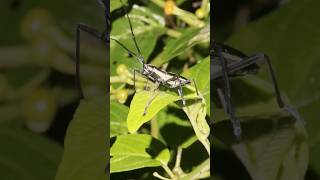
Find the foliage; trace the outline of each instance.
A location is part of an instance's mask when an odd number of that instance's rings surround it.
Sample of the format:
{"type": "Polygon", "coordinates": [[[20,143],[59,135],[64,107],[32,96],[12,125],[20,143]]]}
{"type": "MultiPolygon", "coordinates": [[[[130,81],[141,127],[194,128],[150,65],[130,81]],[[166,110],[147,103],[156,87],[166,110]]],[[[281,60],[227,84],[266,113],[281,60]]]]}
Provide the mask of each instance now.
{"type": "MultiPolygon", "coordinates": [[[[78,90],[75,84],[75,64],[74,60],[75,42],[75,32],[78,22],[84,22],[93,25],[102,30],[104,26],[104,9],[99,7],[96,2],[88,3],[88,1],[51,1],[41,0],[19,1],[0,1],[0,19],[3,24],[0,35],[0,136],[2,145],[0,151],[2,172],[1,179],[54,179],[63,153],[62,145],[65,131],[74,111],[75,106],[78,100],[78,90]]],[[[105,80],[96,77],[105,76],[107,66],[105,49],[98,43],[94,43],[93,38],[83,35],[81,42],[81,77],[86,96],[98,96],[105,93],[105,80]]],[[[69,158],[63,156],[63,162],[68,162],[69,158]]],[[[69,164],[60,166],[70,168],[69,164]]],[[[76,147],[75,143],[70,145],[76,147]]],[[[73,165],[78,162],[73,161],[73,165]]],[[[73,138],[69,142],[73,142],[73,138]]]]}
{"type": "Polygon", "coordinates": [[[108,105],[106,103],[106,98],[101,97],[90,100],[86,100],[82,101],[76,112],[72,122],[70,123],[65,140],[65,145],[63,157],[56,176],[56,180],[73,179],[85,180],[86,179],[106,179],[107,177],[106,171],[107,163],[107,152],[106,150],[109,145],[106,141],[109,130],[107,121],[106,121],[108,105]]]}
{"type": "Polygon", "coordinates": [[[29,131],[21,129],[20,127],[14,127],[7,125],[2,124],[0,128],[0,139],[1,143],[0,156],[1,160],[0,164],[1,168],[0,172],[3,179],[20,179],[24,180],[31,179],[37,180],[48,179],[52,179],[55,175],[61,156],[62,152],[62,148],[58,144],[54,142],[29,131]]]}
{"type": "MultiPolygon", "coordinates": [[[[127,51],[112,40],[110,46],[110,69],[111,79],[110,92],[112,104],[110,112],[120,112],[127,113],[111,117],[111,123],[122,129],[118,131],[114,130],[110,152],[111,158],[110,170],[112,178],[119,179],[127,177],[145,179],[152,178],[152,174],[159,178],[166,176],[172,178],[209,177],[209,159],[210,147],[208,137],[210,131],[206,120],[209,115],[210,103],[209,89],[210,85],[209,79],[210,65],[208,48],[209,36],[208,15],[205,20],[199,19],[193,14],[179,8],[183,13],[177,16],[178,22],[176,29],[165,25],[165,20],[160,10],[168,4],[162,4],[158,1],[152,1],[141,5],[133,4],[130,9],[126,7],[131,21],[138,45],[145,62],[179,74],[196,82],[183,87],[184,97],[186,101],[186,106],[182,107],[181,98],[177,93],[177,89],[168,89],[164,87],[154,91],[155,87],[154,83],[149,81],[138,73],[133,74],[133,70],[141,70],[141,65],[134,56],[129,56],[127,51]],[[185,158],[182,152],[195,148],[194,144],[198,147],[199,160],[195,163],[179,162],[185,158]],[[200,27],[192,27],[193,22],[187,22],[190,26],[179,27],[183,22],[183,16],[191,16],[196,19],[197,25],[204,24],[200,27]],[[150,103],[144,116],[145,107],[151,96],[155,96],[150,103]],[[125,101],[119,96],[119,92],[126,92],[125,101]],[[175,126],[171,132],[166,130],[173,125],[175,126]],[[122,128],[127,127],[129,134],[122,128]],[[145,168],[144,172],[139,172],[141,168],[145,168]],[[150,168],[159,166],[163,169],[150,168]],[[177,161],[173,168],[173,160],[177,161]],[[197,139],[202,143],[196,144],[197,139]],[[125,110],[129,104],[129,111],[125,110]],[[176,153],[176,158],[171,157],[176,153]],[[197,85],[198,95],[196,89],[195,84],[197,85]],[[125,104],[120,106],[119,102],[125,104]]],[[[115,3],[112,15],[116,15],[112,22],[111,38],[117,39],[130,50],[137,54],[132,38],[127,18],[121,6],[115,3]]]]}
{"type": "MultiPolygon", "coordinates": [[[[306,121],[306,126],[294,122],[292,118],[277,106],[268,72],[265,68],[260,69],[258,76],[240,78],[232,80],[232,95],[238,116],[242,122],[244,133],[244,138],[241,144],[235,144],[231,133],[228,129],[229,127],[225,114],[216,106],[215,113],[218,121],[215,127],[218,130],[214,132],[218,139],[231,146],[237,156],[245,167],[252,179],[308,179],[306,175],[307,169],[314,169],[318,173],[317,162],[317,154],[312,149],[317,147],[317,143],[307,144],[307,135],[310,143],[317,135],[313,129],[317,128],[319,123],[315,123],[317,118],[317,111],[312,110],[317,106],[317,96],[314,90],[317,80],[317,76],[313,67],[316,67],[319,54],[315,49],[319,47],[318,32],[313,27],[318,26],[316,11],[310,11],[310,7],[318,6],[319,2],[312,0],[306,1],[292,1],[280,7],[264,17],[257,20],[242,28],[231,36],[227,43],[232,46],[245,52],[250,55],[259,52],[264,52],[269,56],[276,73],[279,84],[283,94],[285,93],[291,99],[285,98],[286,102],[292,103],[299,111],[306,121]],[[310,155],[311,164],[309,164],[309,148],[311,148],[310,155]],[[301,59],[303,59],[303,66],[301,66],[301,59]],[[306,44],[303,42],[311,42],[306,44]]],[[[227,169],[234,169],[237,167],[232,166],[227,169]]],[[[216,173],[222,175],[224,173],[221,171],[216,173]]],[[[221,150],[221,146],[216,147],[221,150]]]]}

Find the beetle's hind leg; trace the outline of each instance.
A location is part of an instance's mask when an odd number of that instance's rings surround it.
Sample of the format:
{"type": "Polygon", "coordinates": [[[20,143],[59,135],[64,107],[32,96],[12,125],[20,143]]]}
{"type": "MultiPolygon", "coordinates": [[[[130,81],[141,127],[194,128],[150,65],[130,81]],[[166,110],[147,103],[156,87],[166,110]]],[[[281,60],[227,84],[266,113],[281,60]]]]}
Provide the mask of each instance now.
{"type": "Polygon", "coordinates": [[[271,62],[268,56],[262,53],[249,57],[247,60],[244,61],[253,61],[257,62],[258,61],[262,61],[266,62],[268,69],[273,85],[276,97],[278,106],[282,109],[289,113],[296,121],[302,124],[306,124],[304,120],[296,110],[285,102],[282,98],[277,81],[275,75],[274,71],[272,67],[271,62]]]}
{"type": "Polygon", "coordinates": [[[224,82],[224,90],[223,88],[224,93],[220,92],[221,97],[221,101],[227,114],[228,114],[232,124],[233,128],[233,132],[239,141],[242,133],[240,121],[235,117],[235,110],[233,106],[232,105],[231,97],[230,82],[228,75],[228,69],[226,64],[226,60],[224,59],[222,55],[221,48],[217,48],[218,52],[218,58],[217,58],[220,63],[222,70],[223,75],[222,78],[224,82]]]}
{"type": "Polygon", "coordinates": [[[157,83],[156,82],[156,86],[154,90],[153,90],[151,95],[147,102],[147,103],[144,109],[143,116],[145,116],[147,112],[147,110],[151,103],[154,99],[156,95],[156,92],[155,91],[159,88],[159,84],[157,83]]]}
{"type": "Polygon", "coordinates": [[[184,98],[182,88],[181,81],[178,76],[179,85],[178,89],[178,93],[181,98],[183,106],[187,105],[186,104],[186,100],[184,98]]]}
{"type": "Polygon", "coordinates": [[[177,79],[178,83],[178,88],[177,86],[178,90],[178,93],[181,98],[183,106],[187,105],[186,104],[186,100],[184,98],[182,88],[182,83],[178,75],[176,75],[171,78],[163,82],[163,84],[164,84],[170,81],[176,81],[177,79]]]}

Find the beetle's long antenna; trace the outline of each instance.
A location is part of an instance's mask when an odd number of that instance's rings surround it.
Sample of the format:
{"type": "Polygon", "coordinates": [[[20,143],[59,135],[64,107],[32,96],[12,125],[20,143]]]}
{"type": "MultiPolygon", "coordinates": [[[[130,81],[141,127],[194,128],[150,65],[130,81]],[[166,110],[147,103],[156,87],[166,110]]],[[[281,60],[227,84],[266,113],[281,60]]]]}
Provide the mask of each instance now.
{"type": "Polygon", "coordinates": [[[124,3],[122,1],[122,0],[119,1],[123,4],[121,5],[123,5],[122,8],[124,11],[127,17],[131,32],[133,41],[134,41],[135,46],[138,52],[138,60],[141,62],[142,59],[142,64],[144,64],[143,59],[140,48],[139,47],[136,40],[135,33],[134,35],[132,24],[130,18],[129,18],[127,10],[123,7],[124,5],[124,3]]]}
{"type": "Polygon", "coordinates": [[[110,37],[110,39],[114,41],[118,44],[129,53],[135,57],[140,61],[139,58],[139,56],[135,53],[127,48],[126,46],[125,48],[125,45],[121,43],[121,42],[114,38],[110,37]]]}

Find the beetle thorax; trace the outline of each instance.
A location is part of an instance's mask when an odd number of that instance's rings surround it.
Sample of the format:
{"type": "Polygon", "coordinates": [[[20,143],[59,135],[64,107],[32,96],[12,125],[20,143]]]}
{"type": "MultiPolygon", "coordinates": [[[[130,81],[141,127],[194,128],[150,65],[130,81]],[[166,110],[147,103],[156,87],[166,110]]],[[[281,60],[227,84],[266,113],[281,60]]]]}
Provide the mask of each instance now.
{"type": "Polygon", "coordinates": [[[148,65],[149,64],[144,64],[143,66],[143,70],[142,74],[147,75],[152,73],[153,71],[153,67],[148,65]]]}

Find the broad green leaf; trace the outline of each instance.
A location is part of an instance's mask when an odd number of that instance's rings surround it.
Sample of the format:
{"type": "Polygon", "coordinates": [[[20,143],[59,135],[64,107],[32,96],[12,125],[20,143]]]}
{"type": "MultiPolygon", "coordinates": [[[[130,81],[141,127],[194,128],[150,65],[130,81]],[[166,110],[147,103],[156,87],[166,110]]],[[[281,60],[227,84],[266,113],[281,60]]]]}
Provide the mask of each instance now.
{"type": "Polygon", "coordinates": [[[152,64],[157,65],[161,65],[169,61],[175,57],[190,49],[192,47],[198,44],[203,43],[208,43],[210,38],[210,26],[201,29],[195,28],[191,28],[189,29],[185,32],[179,38],[175,39],[171,39],[164,48],[164,50],[157,58],[153,60],[152,64]]]}
{"type": "Polygon", "coordinates": [[[54,179],[57,168],[61,159],[62,153],[62,147],[52,141],[41,136],[22,129],[14,127],[1,124],[0,129],[0,140],[1,144],[0,153],[0,169],[1,179],[12,179],[27,180],[34,179],[32,180],[54,179]]]}
{"type": "Polygon", "coordinates": [[[210,89],[210,57],[208,56],[190,69],[188,73],[189,73],[191,77],[190,78],[194,79],[196,82],[198,90],[203,94],[208,93],[209,93],[210,89]]]}
{"type": "Polygon", "coordinates": [[[128,131],[127,130],[126,120],[129,110],[130,109],[126,106],[116,102],[112,101],[110,103],[110,137],[116,136],[118,135],[127,134],[128,131]]]}
{"type": "Polygon", "coordinates": [[[128,135],[123,135],[116,137],[116,140],[112,146],[110,150],[110,154],[112,157],[110,161],[111,165],[110,166],[110,173],[117,172],[127,171],[146,167],[153,167],[160,166],[164,163],[166,165],[169,161],[170,157],[170,153],[168,149],[158,140],[149,135],[144,134],[132,134],[128,135]]]}
{"type": "MultiPolygon", "coordinates": [[[[132,9],[129,13],[129,16],[132,23],[133,29],[137,42],[142,54],[146,61],[153,50],[155,46],[159,36],[165,32],[164,22],[163,17],[155,14],[148,9],[140,6],[134,5],[132,9]]],[[[129,67],[133,69],[138,69],[142,68],[135,56],[129,58],[128,52],[125,50],[118,44],[111,40],[110,47],[110,73],[111,75],[115,74],[116,65],[121,64],[125,64],[129,67]]],[[[126,16],[122,16],[122,17],[112,22],[112,26],[111,37],[118,40],[128,48],[128,49],[137,54],[138,52],[134,44],[134,43],[129,25],[128,20],[126,16]]]]}
{"type": "Polygon", "coordinates": [[[84,180],[90,179],[101,180],[105,180],[107,177],[105,170],[107,163],[107,157],[109,154],[107,151],[109,134],[107,110],[108,107],[106,98],[102,97],[91,100],[82,100],[72,121],[68,128],[65,140],[65,148],[62,160],[57,173],[56,180],[67,180],[71,179],[84,180]]]}
{"type": "Polygon", "coordinates": [[[129,113],[127,119],[127,126],[130,133],[135,133],[144,123],[149,121],[163,108],[169,104],[180,99],[181,98],[177,95],[170,94],[162,91],[155,91],[154,93],[151,91],[142,91],[135,93],[135,94],[132,101],[131,101],[129,113]],[[144,111],[147,104],[149,100],[152,96],[154,96],[148,108],[147,109],[146,113],[144,116],[144,111]]]}
{"type": "Polygon", "coordinates": [[[196,101],[192,104],[188,104],[184,107],[183,108],[184,111],[187,115],[191,123],[195,133],[199,141],[203,144],[209,155],[210,155],[210,143],[208,139],[208,137],[210,133],[210,128],[206,120],[206,106],[203,99],[199,100],[194,100],[196,101]]]}
{"type": "MultiPolygon", "coordinates": [[[[119,0],[111,0],[110,3],[110,13],[115,10],[120,8],[122,5],[121,1],[119,0]]],[[[127,0],[122,0],[122,1],[125,5],[127,2],[127,0]]]]}
{"type": "Polygon", "coordinates": [[[193,78],[196,84],[200,94],[201,98],[205,98],[200,100],[195,100],[193,104],[187,105],[187,106],[183,108],[189,119],[191,123],[196,135],[198,139],[205,147],[209,154],[210,148],[210,144],[208,139],[207,139],[210,133],[210,129],[208,124],[205,118],[206,117],[206,113],[210,115],[210,59],[208,56],[207,58],[191,68],[189,73],[191,77],[189,78],[193,78]]]}

